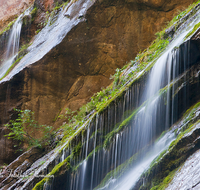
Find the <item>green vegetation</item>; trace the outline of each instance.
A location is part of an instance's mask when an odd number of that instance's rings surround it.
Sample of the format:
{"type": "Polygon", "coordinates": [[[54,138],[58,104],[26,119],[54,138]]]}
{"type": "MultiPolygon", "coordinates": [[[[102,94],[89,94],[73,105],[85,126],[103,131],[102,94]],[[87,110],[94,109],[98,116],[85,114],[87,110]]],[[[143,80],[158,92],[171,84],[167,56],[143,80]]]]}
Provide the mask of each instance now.
{"type": "Polygon", "coordinates": [[[39,165],[43,165],[46,161],[45,162],[44,160],[40,162],[39,165]]]}
{"type": "MultiPolygon", "coordinates": [[[[56,2],[55,7],[52,9],[54,10],[48,11],[45,13],[45,21],[40,23],[40,24],[37,25],[38,29],[35,33],[38,34],[42,29],[43,28],[49,23],[49,25],[51,25],[56,21],[56,17],[58,16],[59,11],[67,5],[69,1],[67,1],[65,2],[60,4],[59,2],[56,2]]],[[[37,8],[34,8],[33,11],[33,15],[36,14],[37,14],[37,8]]]]}
{"type": "Polygon", "coordinates": [[[81,152],[82,145],[81,141],[80,141],[77,146],[75,146],[72,152],[74,158],[77,158],[80,154],[80,150],[81,152]]]}
{"type": "Polygon", "coordinates": [[[191,123],[193,122],[193,118],[195,115],[195,113],[198,107],[199,109],[200,105],[200,102],[199,102],[187,110],[183,117],[185,118],[183,122],[185,124],[182,128],[181,132],[180,132],[175,140],[170,144],[169,149],[169,150],[175,146],[185,134],[189,133],[193,128],[199,121],[195,122],[197,123],[191,123]]]}
{"type": "MultiPolygon", "coordinates": [[[[161,53],[166,47],[171,39],[166,36],[165,32],[166,28],[164,30],[156,34],[157,37],[150,47],[145,50],[137,55],[134,61],[131,61],[125,66],[121,69],[116,69],[116,73],[112,76],[113,82],[110,86],[95,94],[91,97],[91,101],[75,112],[71,114],[67,113],[63,116],[59,116],[58,119],[64,119],[68,120],[65,125],[61,126],[65,129],[66,133],[64,140],[65,139],[71,136],[67,134],[74,134],[73,127],[77,126],[81,126],[85,121],[86,115],[92,111],[95,111],[94,115],[101,112],[112,103],[115,99],[120,98],[120,96],[124,94],[124,91],[135,82],[141,78],[145,73],[149,71],[155,62],[155,61],[161,53]],[[123,77],[124,72],[133,65],[137,65],[135,70],[130,73],[127,78],[123,77]],[[125,81],[129,81],[128,85],[125,81]]],[[[113,131],[107,136],[104,145],[107,146],[114,135],[130,122],[131,118],[136,114],[132,113],[120,126],[115,127],[113,131]]],[[[168,25],[168,27],[172,26],[176,21],[184,16],[191,10],[192,10],[197,3],[192,5],[185,11],[176,16],[168,25]]],[[[167,92],[169,86],[167,86],[160,90],[160,94],[167,92]]],[[[170,87],[173,85],[170,83],[170,87]]]]}
{"type": "MultiPolygon", "coordinates": [[[[34,113],[29,110],[23,110],[25,111],[15,109],[18,113],[18,118],[15,120],[10,120],[10,122],[9,123],[5,125],[11,132],[8,134],[4,136],[7,136],[9,140],[10,138],[18,141],[20,146],[22,141],[23,142],[28,143],[29,147],[35,146],[33,147],[38,147],[43,148],[41,147],[48,146],[51,142],[51,140],[52,134],[50,133],[52,126],[40,125],[35,121],[34,117],[34,113]],[[36,138],[35,135],[37,133],[41,134],[41,136],[40,138],[36,138]]],[[[19,145],[15,145],[13,146],[17,146],[19,145]]]]}
{"type": "Polygon", "coordinates": [[[184,141],[184,135],[190,133],[194,128],[200,121],[195,119],[195,114],[196,110],[200,107],[200,102],[199,102],[193,106],[189,109],[183,115],[181,133],[180,131],[176,139],[170,145],[168,149],[164,151],[152,162],[148,171],[143,174],[143,177],[147,178],[148,183],[147,181],[146,187],[152,187],[151,190],[162,190],[166,188],[173,178],[176,172],[181,166],[180,166],[184,161],[187,157],[187,147],[184,146],[180,147],[181,142],[184,141]],[[160,171],[156,174],[153,172],[159,170],[161,167],[160,171]],[[170,161],[168,161],[169,159],[170,157],[170,161]]]}
{"type": "MultiPolygon", "coordinates": [[[[103,148],[100,146],[98,146],[94,149],[93,149],[87,157],[86,160],[87,160],[93,156],[93,154],[99,152],[97,151],[103,148]]],[[[77,170],[82,163],[80,162],[82,161],[81,159],[78,165],[77,163],[77,165],[72,167],[72,170],[75,171],[77,170]]],[[[73,153],[72,156],[74,157],[73,153]]]]}
{"type": "Polygon", "coordinates": [[[8,24],[6,28],[3,29],[5,30],[0,31],[0,35],[1,35],[7,31],[10,30],[10,29],[15,22],[16,20],[16,18],[8,24]]]}
{"type": "Polygon", "coordinates": [[[101,182],[94,190],[95,190],[99,189],[105,186],[109,179],[115,177],[115,178],[117,177],[118,178],[127,171],[128,168],[132,166],[134,161],[138,158],[139,153],[137,153],[133,155],[130,159],[126,161],[122,164],[118,166],[115,170],[112,170],[108,173],[107,174],[101,182]]]}
{"type": "MultiPolygon", "coordinates": [[[[160,159],[164,156],[167,151],[167,149],[163,151],[162,151],[159,156],[154,159],[150,165],[150,169],[151,168],[160,161],[160,159]]],[[[160,138],[161,138],[161,137],[160,136],[160,138]]],[[[149,169],[149,171],[150,171],[150,170],[149,169]]]]}
{"type": "Polygon", "coordinates": [[[186,123],[192,119],[195,115],[195,113],[197,109],[200,105],[200,102],[196,103],[195,105],[188,109],[184,115],[185,121],[184,119],[184,123],[186,123]]]}
{"type": "Polygon", "coordinates": [[[185,38],[186,39],[194,33],[200,26],[200,22],[194,26],[193,30],[188,33],[185,38]]]}
{"type": "Polygon", "coordinates": [[[9,68],[3,76],[3,77],[0,78],[0,81],[7,76],[10,72],[17,64],[18,62],[19,64],[19,61],[23,58],[21,57],[17,59],[9,68]]]}
{"type": "Polygon", "coordinates": [[[52,180],[52,177],[54,177],[58,175],[61,170],[63,170],[67,171],[71,169],[71,166],[69,162],[70,162],[70,156],[68,157],[62,162],[61,162],[53,168],[53,169],[48,175],[35,185],[35,187],[31,190],[42,190],[45,182],[49,182],[47,181],[52,180]]]}
{"type": "Polygon", "coordinates": [[[142,106],[139,107],[139,108],[132,112],[132,113],[129,117],[124,120],[123,120],[121,124],[117,124],[112,131],[105,136],[104,147],[104,148],[108,148],[109,145],[115,135],[115,134],[119,133],[123,128],[124,130],[124,127],[126,127],[138,112],[142,106]]]}
{"type": "Polygon", "coordinates": [[[177,30],[181,23],[182,24],[185,20],[189,19],[187,18],[181,20],[181,18],[182,18],[188,14],[190,11],[190,13],[189,17],[193,16],[197,11],[196,6],[200,1],[200,0],[198,0],[192,4],[186,9],[183,11],[179,11],[179,12],[168,24],[165,29],[170,28],[172,25],[175,29],[175,31],[177,30]]]}
{"type": "Polygon", "coordinates": [[[150,189],[151,190],[164,190],[172,180],[177,170],[176,168],[175,170],[174,170],[168,174],[168,176],[164,178],[164,179],[160,184],[155,186],[150,189]]]}
{"type": "Polygon", "coordinates": [[[26,54],[27,52],[27,48],[32,44],[26,43],[28,44],[23,44],[25,45],[21,46],[19,51],[18,54],[17,58],[12,64],[3,76],[3,77],[0,78],[0,81],[8,75],[12,70],[20,61],[26,54]]]}
{"type": "Polygon", "coordinates": [[[34,7],[30,14],[31,16],[31,21],[35,21],[34,20],[37,14],[38,9],[36,8],[38,7],[34,7]]]}

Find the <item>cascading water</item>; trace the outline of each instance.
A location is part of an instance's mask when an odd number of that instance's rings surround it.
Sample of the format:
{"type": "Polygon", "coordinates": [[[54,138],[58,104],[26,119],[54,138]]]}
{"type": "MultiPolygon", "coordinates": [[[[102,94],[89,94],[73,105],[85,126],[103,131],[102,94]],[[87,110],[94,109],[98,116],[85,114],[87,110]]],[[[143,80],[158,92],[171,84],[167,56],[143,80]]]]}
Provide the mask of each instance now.
{"type": "Polygon", "coordinates": [[[79,23],[84,21],[85,20],[84,15],[85,15],[87,10],[94,4],[95,0],[81,0],[77,1],[73,1],[69,2],[67,6],[63,8],[61,8],[62,10],[58,12],[57,19],[55,20],[50,17],[47,24],[35,37],[32,44],[30,45],[28,49],[28,53],[23,57],[17,65],[7,76],[7,77],[2,80],[2,82],[7,80],[13,76],[18,73],[26,67],[38,61],[39,60],[48,53],[48,52],[62,41],[70,30],[79,23]],[[67,15],[71,15],[69,19],[67,15]]]}
{"type": "MultiPolygon", "coordinates": [[[[173,85],[173,82],[180,73],[186,71],[189,60],[187,55],[189,55],[188,46],[189,42],[184,45],[184,57],[182,61],[179,56],[180,53],[178,49],[174,51],[174,47],[179,46],[183,42],[184,38],[188,31],[185,31],[177,37],[163,54],[156,62],[150,74],[146,88],[143,93],[141,100],[141,104],[146,101],[146,105],[140,109],[135,118],[133,122],[131,127],[134,127],[134,132],[127,139],[132,139],[133,137],[134,141],[129,141],[130,150],[126,154],[134,150],[134,153],[138,152],[155,138],[158,131],[162,132],[167,129],[176,121],[177,113],[173,112],[174,107],[178,107],[174,100],[174,97],[171,97],[171,93],[170,86],[172,81],[172,87],[173,95],[178,86],[173,85]],[[165,87],[167,87],[166,106],[163,101],[162,96],[159,95],[159,91],[165,87]],[[184,64],[184,67],[182,71],[177,70],[183,60],[184,64]]],[[[113,180],[112,184],[110,180],[104,187],[98,189],[113,189],[111,190],[131,189],[145,170],[147,170],[151,163],[161,152],[167,148],[175,137],[173,131],[170,131],[163,137],[157,142],[144,154],[137,160],[132,168],[123,176],[118,179],[113,180]]],[[[186,95],[185,95],[182,99],[185,99],[186,95]]]]}
{"type": "Polygon", "coordinates": [[[19,49],[20,38],[21,30],[23,22],[22,20],[24,16],[28,15],[30,13],[30,9],[27,9],[24,13],[19,16],[13,25],[9,35],[6,51],[6,55],[3,62],[1,63],[0,68],[0,78],[2,78],[14,62],[17,57],[19,49]]]}
{"type": "MultiPolygon", "coordinates": [[[[122,97],[114,101],[102,112],[91,117],[89,121],[78,129],[75,136],[70,142],[66,142],[56,150],[51,151],[45,160],[46,162],[34,173],[37,175],[52,171],[52,165],[69,162],[71,168],[53,179],[45,182],[43,188],[47,190],[53,189],[82,190],[90,190],[94,189],[105,190],[125,190],[132,189],[134,185],[142,173],[147,170],[151,163],[162,151],[166,149],[175,137],[173,129],[169,131],[155,143],[155,140],[160,134],[171,126],[179,118],[180,114],[177,102],[181,102],[180,105],[185,107],[183,110],[187,109],[186,102],[186,77],[181,75],[189,68],[189,42],[184,43],[181,47],[177,48],[184,40],[184,38],[189,31],[184,30],[181,34],[178,35],[162,55],[157,60],[148,77],[139,82],[136,81],[125,93],[122,97]],[[130,123],[126,124],[119,130],[121,122],[129,117],[131,111],[136,114],[131,119],[130,123]],[[178,77],[183,77],[182,84],[175,82],[178,77]],[[179,101],[179,91],[184,90],[181,97],[179,101]]],[[[64,37],[68,29],[67,23],[71,26],[77,22],[76,17],[70,21],[62,12],[58,16],[58,20],[51,26],[46,26],[37,36],[35,42],[31,45],[29,53],[23,59],[21,65],[17,68],[24,67],[30,60],[33,62],[41,57],[54,46],[64,37]],[[60,34],[58,39],[45,38],[43,41],[41,39],[48,33],[52,35],[60,34]],[[37,53],[42,49],[42,53],[37,53]],[[46,49],[50,43],[51,46],[46,49]]],[[[32,174],[29,179],[25,183],[21,178],[16,185],[20,184],[24,190],[34,178],[32,174]]],[[[196,19],[191,25],[194,25],[200,21],[196,19]]],[[[65,8],[65,11],[71,13],[71,9],[65,8]]],[[[32,167],[28,172],[32,172],[36,168],[32,167]]],[[[92,1],[88,0],[88,7],[92,1]]],[[[85,5],[82,9],[85,10],[85,5]]]]}
{"type": "MultiPolygon", "coordinates": [[[[118,190],[123,189],[131,189],[142,173],[148,168],[150,164],[162,151],[166,149],[175,137],[173,131],[174,130],[168,132],[157,142],[153,144],[152,143],[158,134],[167,129],[177,120],[176,102],[171,92],[175,92],[179,88],[175,82],[175,79],[182,73],[188,69],[189,56],[183,56],[180,60],[179,49],[173,48],[178,46],[183,42],[186,35],[189,31],[184,31],[180,33],[156,62],[149,76],[147,84],[137,105],[142,105],[140,109],[133,119],[132,124],[127,127],[122,131],[116,134],[113,138],[113,143],[109,144],[106,148],[98,148],[105,144],[101,134],[107,134],[112,133],[111,129],[118,124],[118,119],[125,119],[125,112],[130,109],[136,96],[132,93],[134,87],[126,92],[124,100],[107,109],[107,115],[101,114],[96,118],[96,122],[94,122],[93,126],[88,126],[87,133],[87,142],[84,146],[88,150],[83,150],[79,159],[83,161],[79,165],[78,169],[74,171],[71,177],[69,189],[74,190],[82,189],[87,190],[92,190],[99,184],[106,175],[108,176],[106,182],[103,187],[97,187],[97,189],[105,190],[112,189],[118,190]],[[128,172],[124,172],[123,167],[119,167],[128,161],[132,162],[128,172]],[[168,89],[165,96],[160,95],[160,90],[164,88],[168,89]],[[92,156],[87,154],[93,149],[92,156]]],[[[189,43],[185,43],[183,55],[188,54],[188,49],[189,43]]],[[[196,20],[190,25],[195,25],[196,20]]],[[[183,100],[187,96],[183,94],[183,100]]]]}

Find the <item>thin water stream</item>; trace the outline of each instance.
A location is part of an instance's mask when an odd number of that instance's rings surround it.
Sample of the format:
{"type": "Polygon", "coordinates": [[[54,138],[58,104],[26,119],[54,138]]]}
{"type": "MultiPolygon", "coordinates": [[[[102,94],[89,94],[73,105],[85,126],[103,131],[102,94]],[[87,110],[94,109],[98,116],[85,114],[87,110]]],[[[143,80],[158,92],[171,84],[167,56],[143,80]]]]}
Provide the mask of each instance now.
{"type": "Polygon", "coordinates": [[[53,48],[62,41],[69,31],[75,26],[79,23],[85,21],[84,16],[85,15],[87,10],[94,4],[95,0],[80,0],[78,1],[73,1],[69,2],[67,6],[60,11],[57,16],[57,19],[53,22],[50,17],[49,20],[46,26],[36,35],[34,40],[33,42],[28,49],[28,53],[24,56],[13,70],[9,73],[7,77],[2,80],[1,82],[8,80],[13,76],[18,73],[22,70],[27,66],[32,64],[36,62],[42,58],[53,48]],[[70,19],[68,16],[65,15],[70,15],[70,19]]]}
{"type": "Polygon", "coordinates": [[[3,62],[1,63],[0,68],[0,78],[2,78],[11,66],[15,61],[17,57],[19,49],[20,38],[22,25],[23,21],[22,22],[23,17],[30,14],[30,9],[32,8],[29,8],[23,13],[19,16],[13,25],[10,31],[9,38],[8,37],[8,42],[6,50],[6,55],[3,62]]]}

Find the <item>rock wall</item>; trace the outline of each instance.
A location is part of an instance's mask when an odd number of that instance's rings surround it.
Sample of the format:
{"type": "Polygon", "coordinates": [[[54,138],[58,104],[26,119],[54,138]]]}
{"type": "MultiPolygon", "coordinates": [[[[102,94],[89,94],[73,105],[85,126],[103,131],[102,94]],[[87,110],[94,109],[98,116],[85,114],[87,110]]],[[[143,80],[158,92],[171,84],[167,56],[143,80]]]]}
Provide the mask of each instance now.
{"type": "Polygon", "coordinates": [[[1,0],[0,3],[0,31],[3,28],[10,22],[18,16],[31,5],[34,1],[35,0],[1,0]]]}
{"type": "MultiPolygon", "coordinates": [[[[0,124],[3,130],[3,125],[14,117],[12,109],[16,107],[23,109],[30,109],[35,112],[36,118],[40,123],[53,125],[57,127],[61,124],[52,122],[60,111],[67,107],[73,110],[77,109],[87,102],[94,93],[107,86],[111,83],[110,75],[114,74],[116,68],[121,68],[128,61],[134,58],[137,53],[143,50],[150,45],[154,38],[154,34],[162,28],[178,11],[183,9],[195,0],[167,1],[141,1],[129,0],[125,1],[119,0],[102,0],[95,2],[93,6],[88,10],[84,21],[73,28],[67,35],[62,42],[45,55],[41,60],[25,69],[11,79],[11,80],[0,85],[0,124]]],[[[8,162],[9,158],[15,158],[11,143],[7,142],[4,136],[0,137],[5,146],[0,148],[6,151],[0,155],[0,163],[8,162]]],[[[41,6],[47,7],[44,1],[41,6]]]]}

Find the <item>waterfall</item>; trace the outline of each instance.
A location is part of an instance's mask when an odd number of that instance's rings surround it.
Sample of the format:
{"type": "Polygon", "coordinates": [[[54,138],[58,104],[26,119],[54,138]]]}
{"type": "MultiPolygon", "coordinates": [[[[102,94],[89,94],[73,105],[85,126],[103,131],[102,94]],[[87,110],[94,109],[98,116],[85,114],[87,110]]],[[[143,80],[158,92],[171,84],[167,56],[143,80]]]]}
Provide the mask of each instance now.
{"type": "MultiPolygon", "coordinates": [[[[60,162],[70,156],[70,163],[72,170],[64,174],[65,181],[61,184],[57,178],[54,178],[53,183],[49,184],[48,188],[44,187],[44,189],[52,189],[56,188],[74,190],[90,190],[94,189],[105,190],[111,190],[132,189],[142,173],[148,169],[151,163],[160,153],[168,148],[171,142],[175,139],[174,129],[167,129],[179,119],[182,111],[187,109],[193,102],[188,103],[189,92],[187,92],[187,71],[190,67],[190,41],[183,43],[186,35],[191,29],[182,31],[170,44],[160,57],[156,61],[148,76],[145,80],[136,82],[130,87],[120,99],[113,102],[102,112],[96,115],[87,125],[82,135],[77,135],[74,140],[67,149],[63,149],[60,158],[60,162]],[[120,130],[120,124],[130,116],[130,112],[134,113],[131,122],[127,123],[120,130]],[[162,132],[168,130],[160,139],[155,141],[162,132]],[[183,107],[179,110],[179,104],[183,107]]],[[[193,25],[199,21],[196,19],[191,25],[193,25]]]]}
{"type": "Polygon", "coordinates": [[[12,65],[16,59],[18,54],[20,41],[21,27],[22,29],[23,20],[22,20],[24,16],[29,15],[30,11],[30,8],[23,13],[19,16],[13,25],[9,33],[8,41],[6,49],[6,54],[3,62],[1,63],[0,68],[0,78],[2,78],[5,74],[7,71],[12,65]]]}
{"type": "MultiPolygon", "coordinates": [[[[168,131],[160,140],[154,142],[157,137],[164,131],[168,129],[178,119],[180,114],[177,103],[178,95],[176,91],[181,89],[187,78],[181,75],[186,72],[189,67],[189,54],[190,42],[182,44],[186,35],[189,31],[185,30],[174,39],[165,51],[157,60],[148,77],[145,85],[135,84],[127,90],[123,98],[118,101],[113,102],[104,112],[97,115],[87,126],[85,134],[81,137],[82,147],[78,158],[71,159],[71,164],[77,167],[66,178],[67,183],[59,187],[63,189],[78,190],[90,190],[94,189],[105,190],[111,190],[131,189],[145,170],[147,170],[151,163],[162,151],[166,149],[175,138],[173,129],[168,131]],[[127,111],[134,111],[137,106],[140,106],[130,124],[126,125],[124,129],[114,133],[117,127],[119,122],[127,118],[127,111]],[[183,82],[181,85],[177,83],[177,77],[183,77],[183,82]],[[160,93],[164,88],[166,92],[160,93]],[[98,186],[101,182],[104,185],[98,186]],[[180,48],[174,48],[181,46],[180,48]]],[[[183,93],[182,97],[185,102],[187,94],[183,93]]],[[[185,106],[184,111],[187,107],[187,103],[183,102],[185,106]]],[[[57,184],[56,179],[54,179],[54,184],[57,184]]]]}
{"type": "MultiPolygon", "coordinates": [[[[172,141],[175,139],[174,129],[169,129],[180,117],[181,114],[191,105],[193,100],[188,100],[191,92],[187,89],[189,84],[187,80],[187,71],[190,67],[190,41],[183,43],[186,35],[191,29],[187,30],[186,29],[177,35],[167,48],[155,62],[154,66],[148,74],[145,73],[143,79],[135,81],[122,95],[112,102],[102,111],[98,113],[93,113],[89,120],[75,132],[74,137],[67,141],[62,145],[51,151],[46,158],[46,163],[39,168],[35,174],[46,174],[54,170],[51,169],[60,163],[60,167],[52,180],[44,182],[43,189],[48,190],[52,189],[71,190],[90,190],[94,189],[105,190],[125,190],[132,189],[142,173],[147,170],[152,162],[162,151],[167,149],[172,141]],[[158,139],[163,131],[167,131],[164,135],[158,139]]],[[[31,44],[30,58],[28,54],[23,59],[31,60],[31,56],[35,56],[35,60],[41,58],[44,52],[38,53],[41,49],[48,51],[62,39],[50,38],[41,43],[40,48],[36,48],[39,43],[48,33],[51,37],[58,32],[63,35],[57,35],[63,39],[65,35],[67,24],[73,22],[68,18],[63,16],[63,11],[59,16],[61,22],[57,21],[50,26],[47,26],[37,35],[35,43],[31,44]],[[50,43],[49,39],[53,39],[54,43],[50,43]],[[62,32],[59,28],[64,28],[62,32]],[[48,48],[43,48],[51,44],[48,48]]],[[[7,52],[7,60],[14,59],[17,55],[19,47],[20,34],[22,23],[22,17],[20,16],[15,23],[10,34],[7,52]]],[[[33,183],[30,179],[34,179],[33,175],[25,182],[19,182],[24,189],[28,183],[33,183]]],[[[196,19],[190,24],[193,26],[200,21],[196,19]]],[[[6,68],[8,69],[6,61],[5,62],[6,68]]],[[[28,172],[31,172],[31,167],[28,172]]]]}

